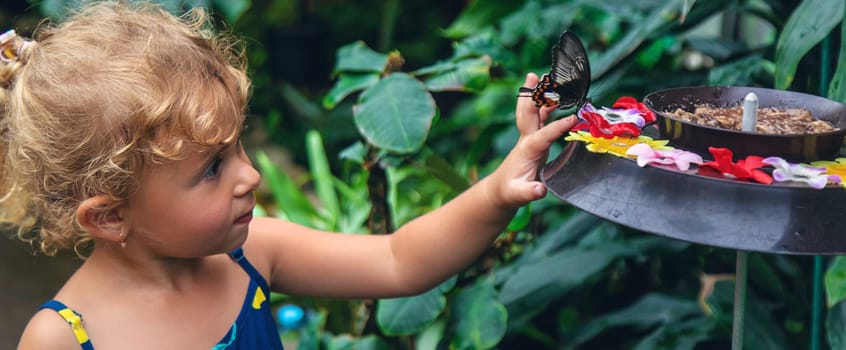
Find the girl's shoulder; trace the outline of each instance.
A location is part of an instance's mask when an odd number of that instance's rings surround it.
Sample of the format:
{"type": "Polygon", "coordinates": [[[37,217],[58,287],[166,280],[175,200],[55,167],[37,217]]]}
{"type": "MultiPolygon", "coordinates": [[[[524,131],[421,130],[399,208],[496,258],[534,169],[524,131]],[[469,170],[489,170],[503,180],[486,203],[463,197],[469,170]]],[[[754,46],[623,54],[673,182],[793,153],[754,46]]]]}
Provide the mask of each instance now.
{"type": "Polygon", "coordinates": [[[28,323],[22,335],[18,346],[18,350],[42,349],[72,349],[76,350],[80,349],[80,344],[72,329],[64,318],[55,311],[47,309],[42,309],[33,316],[28,323]]]}
{"type": "Polygon", "coordinates": [[[83,325],[81,316],[70,305],[78,305],[89,297],[96,299],[100,297],[97,293],[101,288],[91,288],[99,284],[89,280],[85,262],[65,283],[51,302],[62,301],[68,303],[66,315],[62,315],[56,310],[46,307],[46,302],[31,318],[22,334],[18,350],[31,349],[80,349],[79,334],[75,333],[70,321],[66,317],[79,317],[78,324],[83,325]]]}
{"type": "MultiPolygon", "coordinates": [[[[103,281],[100,272],[83,265],[65,284],[54,298],[68,308],[64,316],[77,315],[86,335],[95,346],[105,348],[128,348],[127,342],[131,339],[131,348],[156,348],[155,343],[165,339],[174,344],[194,344],[219,341],[237,318],[249,289],[249,278],[232,258],[222,254],[206,257],[203,275],[190,291],[169,291],[153,288],[132,288],[123,279],[115,278],[103,281]],[[194,328],[189,331],[179,327],[184,323],[193,324],[194,328]],[[211,311],[216,317],[207,317],[211,311]],[[115,324],[123,325],[116,328],[115,324]]],[[[41,309],[32,317],[21,337],[19,350],[32,349],[80,349],[81,340],[71,324],[56,309],[41,309]]]]}

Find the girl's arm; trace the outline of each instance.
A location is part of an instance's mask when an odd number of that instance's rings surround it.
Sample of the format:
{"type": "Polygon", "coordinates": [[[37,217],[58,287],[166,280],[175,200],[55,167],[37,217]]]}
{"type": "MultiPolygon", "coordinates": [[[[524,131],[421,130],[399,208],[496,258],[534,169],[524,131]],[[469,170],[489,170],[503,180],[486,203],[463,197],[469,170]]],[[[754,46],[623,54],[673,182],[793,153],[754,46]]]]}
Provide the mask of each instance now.
{"type": "MultiPolygon", "coordinates": [[[[495,171],[443,206],[404,225],[391,235],[363,235],[328,233],[310,229],[285,221],[258,217],[251,225],[250,237],[245,245],[245,251],[270,278],[273,290],[294,294],[330,297],[388,297],[420,293],[436,285],[468,265],[481,254],[500,233],[512,218],[518,208],[545,195],[547,189],[536,179],[538,168],[546,161],[550,144],[559,140],[575,123],[575,117],[561,119],[544,126],[551,107],[540,111],[529,98],[520,98],[517,103],[516,123],[521,135],[515,146],[495,171]]],[[[536,75],[528,74],[524,87],[534,87],[538,79],[536,75]]]]}

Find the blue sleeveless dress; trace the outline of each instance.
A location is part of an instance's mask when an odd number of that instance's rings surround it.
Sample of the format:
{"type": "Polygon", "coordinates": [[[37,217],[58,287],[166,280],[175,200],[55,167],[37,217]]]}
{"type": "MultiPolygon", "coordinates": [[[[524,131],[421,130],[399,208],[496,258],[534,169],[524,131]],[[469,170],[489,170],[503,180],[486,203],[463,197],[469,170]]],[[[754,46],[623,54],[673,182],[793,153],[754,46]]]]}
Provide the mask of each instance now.
{"type": "MultiPolygon", "coordinates": [[[[241,247],[228,254],[250,275],[248,292],[238,317],[235,322],[227,333],[211,350],[262,349],[283,350],[283,348],[278,330],[270,308],[268,297],[270,293],[269,287],[266,281],[245,257],[241,247]]],[[[56,300],[51,300],[41,305],[40,309],[50,309],[54,310],[67,321],[83,350],[94,350],[93,345],[83,325],[82,315],[56,300]]]]}

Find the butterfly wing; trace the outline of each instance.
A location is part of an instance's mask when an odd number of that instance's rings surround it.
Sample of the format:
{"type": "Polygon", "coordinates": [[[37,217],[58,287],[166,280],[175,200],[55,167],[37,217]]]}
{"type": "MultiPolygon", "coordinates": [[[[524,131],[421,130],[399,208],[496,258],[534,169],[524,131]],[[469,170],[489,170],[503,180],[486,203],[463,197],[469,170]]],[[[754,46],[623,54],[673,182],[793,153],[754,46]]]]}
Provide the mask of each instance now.
{"type": "Polygon", "coordinates": [[[550,73],[551,79],[553,84],[552,88],[559,96],[559,109],[566,109],[576,106],[580,106],[585,103],[590,85],[591,79],[590,67],[586,51],[578,37],[569,31],[566,31],[561,34],[558,44],[553,49],[553,64],[550,73]]]}

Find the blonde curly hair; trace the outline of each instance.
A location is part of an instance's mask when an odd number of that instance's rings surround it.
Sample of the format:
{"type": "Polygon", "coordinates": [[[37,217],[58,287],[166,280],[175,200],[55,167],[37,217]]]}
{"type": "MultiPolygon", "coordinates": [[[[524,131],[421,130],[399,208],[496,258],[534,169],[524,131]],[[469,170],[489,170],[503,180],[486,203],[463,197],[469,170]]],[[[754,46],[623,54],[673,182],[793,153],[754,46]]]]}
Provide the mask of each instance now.
{"type": "Polygon", "coordinates": [[[241,46],[229,36],[214,33],[204,12],[196,8],[182,16],[175,16],[154,5],[108,1],[91,4],[77,11],[61,24],[45,24],[36,32],[34,41],[13,39],[4,53],[15,53],[12,58],[0,63],[0,153],[3,157],[0,169],[0,227],[14,230],[22,240],[40,244],[41,252],[51,256],[61,249],[73,248],[79,254],[93,239],[76,220],[76,209],[85,199],[100,195],[110,196],[118,208],[139,187],[138,177],[146,165],[180,159],[183,145],[190,143],[208,147],[236,142],[241,130],[250,87],[241,46]]]}

